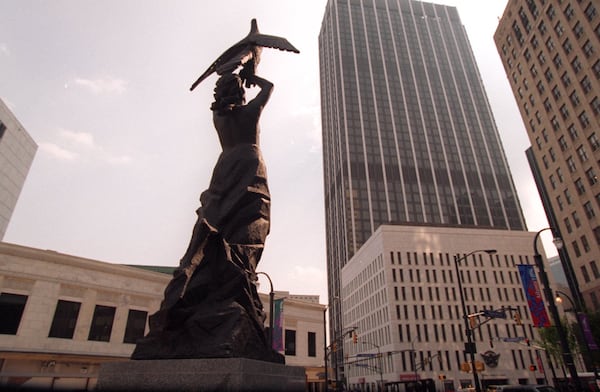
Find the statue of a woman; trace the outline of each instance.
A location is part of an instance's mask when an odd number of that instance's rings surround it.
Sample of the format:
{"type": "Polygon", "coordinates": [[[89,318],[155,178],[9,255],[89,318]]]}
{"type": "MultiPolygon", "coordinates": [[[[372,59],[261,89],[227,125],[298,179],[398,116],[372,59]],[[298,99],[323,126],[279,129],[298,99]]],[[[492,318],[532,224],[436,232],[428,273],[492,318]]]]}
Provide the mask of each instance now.
{"type": "Polygon", "coordinates": [[[198,216],[188,248],[165,291],[165,297],[158,312],[150,317],[150,333],[139,341],[132,355],[133,359],[242,357],[283,363],[283,357],[271,349],[265,335],[263,308],[254,284],[256,267],[259,261],[270,226],[270,197],[267,182],[266,168],[259,147],[259,121],[260,115],[270,96],[273,84],[251,73],[241,71],[243,78],[234,73],[227,73],[218,80],[215,89],[215,101],[212,105],[213,121],[223,150],[214,169],[209,188],[200,195],[201,206],[197,211],[198,216]],[[246,104],[243,81],[259,87],[260,91],[255,98],[246,104]]]}
{"type": "MultiPolygon", "coordinates": [[[[262,249],[269,230],[270,206],[270,198],[267,182],[266,170],[259,147],[259,117],[271,94],[273,84],[253,74],[248,80],[252,84],[258,86],[261,90],[253,100],[246,104],[242,78],[236,74],[226,74],[218,80],[215,89],[215,101],[211,107],[213,111],[213,121],[223,150],[214,169],[209,189],[202,193],[200,200],[202,205],[198,210],[198,219],[190,245],[182,261],[185,265],[201,247],[201,222],[204,218],[207,223],[218,230],[229,245],[241,245],[248,246],[255,250],[262,249]]],[[[253,257],[248,260],[254,269],[259,261],[253,257]]]]}

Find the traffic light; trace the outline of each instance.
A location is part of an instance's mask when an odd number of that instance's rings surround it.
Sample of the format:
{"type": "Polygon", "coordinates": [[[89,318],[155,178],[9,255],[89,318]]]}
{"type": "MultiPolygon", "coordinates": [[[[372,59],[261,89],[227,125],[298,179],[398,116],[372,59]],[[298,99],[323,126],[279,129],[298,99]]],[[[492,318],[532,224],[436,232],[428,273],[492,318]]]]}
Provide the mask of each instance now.
{"type": "Polygon", "coordinates": [[[353,332],[353,343],[356,344],[357,344],[358,340],[358,336],[356,332],[353,332]]]}
{"type": "Polygon", "coordinates": [[[519,325],[523,325],[521,318],[520,313],[516,312],[518,313],[515,313],[513,317],[516,324],[519,325]]]}
{"type": "Polygon", "coordinates": [[[483,372],[485,369],[485,363],[480,361],[475,361],[475,368],[477,372],[483,372]]]}
{"type": "Polygon", "coordinates": [[[446,379],[446,375],[442,374],[441,374],[438,376],[439,380],[444,380],[446,379]]]}
{"type": "Polygon", "coordinates": [[[470,328],[472,329],[476,328],[477,324],[477,316],[473,315],[470,315],[468,316],[470,328]]]}
{"type": "Polygon", "coordinates": [[[536,371],[537,369],[538,368],[534,365],[530,365],[529,368],[530,371],[536,371]]]}

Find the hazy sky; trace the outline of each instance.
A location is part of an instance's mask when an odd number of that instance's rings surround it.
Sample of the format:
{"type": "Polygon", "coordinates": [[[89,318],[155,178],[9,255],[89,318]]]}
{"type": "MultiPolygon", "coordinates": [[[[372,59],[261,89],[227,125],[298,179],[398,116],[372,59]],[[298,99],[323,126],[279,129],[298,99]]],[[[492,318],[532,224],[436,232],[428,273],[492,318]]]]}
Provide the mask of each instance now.
{"type": "MultiPolygon", "coordinates": [[[[200,193],[207,188],[220,149],[209,111],[216,76],[210,77],[191,93],[188,87],[225,49],[245,36],[254,17],[263,33],[285,36],[301,51],[299,55],[265,48],[258,74],[274,82],[275,90],[261,120],[263,152],[268,169],[272,201],[272,229],[258,270],[269,273],[277,290],[321,295],[321,303],[326,303],[326,270],[318,67],[318,36],[326,0],[180,1],[0,0],[0,96],[40,146],[3,241],[110,262],[128,264],[177,265],[189,241],[200,193]]],[[[508,0],[442,0],[437,3],[457,6],[473,48],[508,157],[529,230],[534,231],[547,226],[524,153],[529,142],[493,41],[493,34],[508,0]]]]}

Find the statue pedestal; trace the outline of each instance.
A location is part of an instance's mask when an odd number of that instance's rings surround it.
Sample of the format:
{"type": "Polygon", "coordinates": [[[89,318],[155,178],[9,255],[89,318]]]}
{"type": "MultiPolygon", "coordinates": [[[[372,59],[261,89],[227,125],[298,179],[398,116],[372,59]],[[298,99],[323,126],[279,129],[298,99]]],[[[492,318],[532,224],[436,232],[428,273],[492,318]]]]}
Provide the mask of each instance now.
{"type": "Polygon", "coordinates": [[[97,390],[102,392],[123,391],[243,391],[293,391],[304,392],[306,385],[304,368],[242,358],[216,358],[212,359],[179,359],[157,360],[134,360],[101,364],[98,381],[97,390]]]}

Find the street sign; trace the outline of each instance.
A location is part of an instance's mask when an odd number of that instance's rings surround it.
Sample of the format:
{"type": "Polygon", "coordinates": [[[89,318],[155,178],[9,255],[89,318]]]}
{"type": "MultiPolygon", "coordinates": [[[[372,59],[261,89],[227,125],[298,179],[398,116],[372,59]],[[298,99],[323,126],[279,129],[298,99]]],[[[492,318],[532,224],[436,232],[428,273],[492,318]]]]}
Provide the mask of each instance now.
{"type": "Polygon", "coordinates": [[[399,378],[401,382],[402,381],[415,381],[420,379],[419,375],[415,375],[414,373],[409,373],[411,374],[400,374],[399,378]]]}
{"type": "Polygon", "coordinates": [[[485,317],[492,318],[500,318],[505,319],[507,318],[505,310],[501,309],[503,310],[483,310],[482,313],[485,317]]]}
{"type": "Polygon", "coordinates": [[[505,342],[520,342],[527,339],[524,337],[504,337],[499,339],[505,342]]]}

